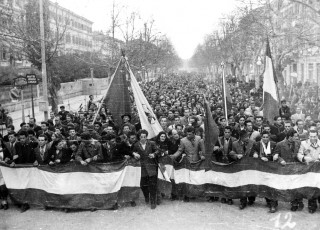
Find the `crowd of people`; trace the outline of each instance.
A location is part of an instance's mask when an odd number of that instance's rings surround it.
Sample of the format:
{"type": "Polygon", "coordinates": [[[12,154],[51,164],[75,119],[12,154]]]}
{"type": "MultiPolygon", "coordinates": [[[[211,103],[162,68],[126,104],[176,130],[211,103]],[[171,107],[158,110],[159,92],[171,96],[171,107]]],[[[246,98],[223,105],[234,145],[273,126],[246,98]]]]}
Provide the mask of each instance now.
{"type": "MultiPolygon", "coordinates": [[[[178,163],[184,156],[190,163],[205,160],[205,137],[204,132],[205,100],[207,100],[213,117],[219,129],[219,137],[216,143],[212,154],[217,162],[228,163],[238,161],[245,157],[256,158],[266,162],[275,161],[282,165],[292,162],[310,163],[319,161],[320,153],[320,122],[303,103],[309,100],[298,100],[295,104],[282,99],[278,114],[274,117],[274,121],[268,121],[263,117],[262,104],[262,90],[252,90],[254,86],[231,77],[228,80],[232,102],[227,115],[223,106],[223,92],[220,81],[210,81],[198,74],[188,75],[172,75],[168,77],[162,77],[154,81],[142,83],[141,87],[163,129],[154,139],[148,140],[148,131],[141,129],[136,110],[129,114],[122,114],[122,122],[116,122],[108,108],[102,105],[94,122],[92,122],[97,108],[91,95],[87,111],[81,112],[66,111],[63,105],[58,113],[51,112],[49,120],[38,123],[34,118],[30,118],[28,123],[22,122],[19,129],[11,124],[7,126],[7,134],[0,137],[0,157],[1,161],[13,167],[18,164],[48,165],[52,166],[75,161],[80,163],[84,166],[96,162],[116,162],[131,158],[141,161],[141,187],[145,200],[153,209],[162,202],[157,190],[158,159],[167,155],[178,163]]],[[[8,209],[8,192],[3,186],[0,192],[1,209],[8,209]]],[[[255,203],[255,197],[241,197],[239,209],[243,209],[255,203]]],[[[302,210],[304,206],[301,197],[291,201],[291,211],[302,210]]],[[[233,205],[233,200],[227,197],[209,197],[208,202],[215,202],[219,200],[223,203],[233,205]]],[[[278,201],[271,198],[266,199],[267,205],[272,213],[277,211],[278,201]]],[[[310,213],[315,213],[319,200],[311,198],[308,202],[308,209],[310,213]]],[[[29,203],[18,204],[23,212],[29,209],[29,203]]],[[[181,199],[173,188],[171,196],[172,200],[181,199]]],[[[184,195],[183,200],[187,203],[191,198],[184,195]]]]}

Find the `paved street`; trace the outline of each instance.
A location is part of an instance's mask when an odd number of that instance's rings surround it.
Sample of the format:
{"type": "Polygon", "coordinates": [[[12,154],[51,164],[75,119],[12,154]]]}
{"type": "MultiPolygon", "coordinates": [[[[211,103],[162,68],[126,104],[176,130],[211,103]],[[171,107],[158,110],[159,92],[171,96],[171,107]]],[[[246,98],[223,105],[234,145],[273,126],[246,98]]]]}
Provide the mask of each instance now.
{"type": "MultiPolygon", "coordinates": [[[[89,99],[89,95],[83,95],[75,97],[65,100],[64,101],[63,105],[65,105],[66,109],[66,110],[70,110],[77,111],[80,105],[82,104],[84,105],[89,99]]],[[[16,110],[18,111],[12,112],[9,114],[13,119],[13,123],[17,130],[18,130],[22,121],[22,111],[20,110],[16,110]]],[[[38,106],[36,106],[35,109],[35,115],[37,122],[38,123],[40,123],[43,119],[44,121],[44,116],[43,112],[40,112],[38,106]]],[[[27,116],[32,113],[32,108],[27,108],[29,109],[25,109],[25,116],[27,116]]],[[[98,95],[95,99],[96,101],[97,97],[99,100],[106,92],[106,90],[103,90],[101,95],[98,95]]],[[[28,117],[26,117],[26,122],[28,122],[28,117]]]]}
{"type": "Polygon", "coordinates": [[[50,210],[44,211],[40,209],[32,208],[26,212],[21,214],[17,208],[11,206],[8,211],[0,210],[0,229],[53,229],[84,230],[93,229],[134,230],[155,229],[159,230],[174,229],[185,229],[183,230],[194,229],[204,230],[211,229],[236,230],[240,229],[247,230],[270,230],[277,229],[318,230],[320,225],[320,210],[313,214],[309,214],[306,208],[300,212],[289,212],[290,207],[289,203],[279,203],[279,212],[272,214],[268,213],[264,200],[260,198],[253,207],[249,207],[241,211],[237,208],[240,201],[236,200],[234,205],[230,206],[219,202],[215,203],[209,203],[202,199],[185,203],[181,201],[176,201],[172,202],[167,199],[159,206],[154,210],[152,210],[140,200],[135,208],[127,205],[116,211],[99,210],[95,212],[85,211],[77,211],[66,213],[59,210],[50,210]]]}

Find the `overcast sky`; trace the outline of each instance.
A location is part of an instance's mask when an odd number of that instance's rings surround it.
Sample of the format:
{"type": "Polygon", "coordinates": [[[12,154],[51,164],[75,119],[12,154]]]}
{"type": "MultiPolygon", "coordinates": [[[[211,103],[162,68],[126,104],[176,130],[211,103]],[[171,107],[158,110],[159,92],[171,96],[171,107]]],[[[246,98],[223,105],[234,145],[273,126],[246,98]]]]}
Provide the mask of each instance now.
{"type": "MultiPolygon", "coordinates": [[[[147,20],[153,17],[158,30],[167,35],[174,45],[180,57],[186,59],[191,57],[196,46],[201,43],[205,35],[213,31],[217,25],[220,18],[234,10],[237,0],[126,0],[117,0],[116,5],[128,7],[121,12],[138,11],[143,19],[147,20]]],[[[110,28],[112,4],[113,0],[55,0],[62,6],[73,11],[78,14],[85,17],[94,22],[93,27],[94,30],[102,30],[106,31],[110,28]]]]}

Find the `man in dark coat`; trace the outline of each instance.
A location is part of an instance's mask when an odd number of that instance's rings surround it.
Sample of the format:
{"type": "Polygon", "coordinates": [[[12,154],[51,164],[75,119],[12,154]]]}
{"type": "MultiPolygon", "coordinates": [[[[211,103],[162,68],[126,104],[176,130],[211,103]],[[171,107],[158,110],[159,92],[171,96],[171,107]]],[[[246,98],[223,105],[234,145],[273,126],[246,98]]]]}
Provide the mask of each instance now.
{"type": "MultiPolygon", "coordinates": [[[[277,160],[274,157],[274,151],[276,146],[276,142],[270,141],[270,133],[264,130],[261,134],[261,141],[255,143],[251,151],[250,156],[254,157],[255,158],[260,159],[265,162],[277,160]]],[[[271,214],[272,213],[276,212],[276,209],[278,205],[278,201],[274,199],[270,198],[265,198],[267,203],[267,205],[270,209],[271,214]]]]}
{"type": "Polygon", "coordinates": [[[151,209],[155,209],[156,207],[157,186],[157,182],[158,166],[156,159],[158,156],[159,152],[155,142],[147,140],[148,132],[145,130],[140,130],[138,134],[139,140],[134,146],[133,154],[136,159],[140,159],[141,165],[141,180],[140,185],[145,198],[146,203],[149,203],[149,198],[151,203],[151,209]]]}
{"type": "Polygon", "coordinates": [[[286,101],[287,100],[282,100],[281,102],[281,106],[279,110],[279,114],[280,116],[286,118],[284,119],[289,120],[291,119],[291,115],[290,108],[287,106],[286,101]]]}

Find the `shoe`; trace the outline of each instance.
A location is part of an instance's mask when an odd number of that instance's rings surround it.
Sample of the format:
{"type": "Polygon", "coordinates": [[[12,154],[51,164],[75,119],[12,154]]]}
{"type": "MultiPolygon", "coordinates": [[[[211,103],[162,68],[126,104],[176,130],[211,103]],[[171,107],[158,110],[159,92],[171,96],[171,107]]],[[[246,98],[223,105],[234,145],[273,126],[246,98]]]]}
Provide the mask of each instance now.
{"type": "Polygon", "coordinates": [[[0,210],[3,209],[4,209],[4,205],[2,204],[0,204],[0,210]]]}
{"type": "Polygon", "coordinates": [[[149,204],[149,198],[147,197],[145,197],[145,200],[146,204],[149,204]]]}
{"type": "Polygon", "coordinates": [[[94,212],[98,210],[95,208],[90,209],[91,212],[94,212]]]}
{"type": "Polygon", "coordinates": [[[239,207],[240,210],[243,210],[246,206],[246,204],[240,204],[239,207]]]}
{"type": "Polygon", "coordinates": [[[161,199],[159,198],[157,198],[156,203],[158,205],[162,204],[161,203],[161,199]]]}
{"type": "Polygon", "coordinates": [[[210,203],[214,202],[214,198],[212,197],[210,197],[207,201],[210,203]]]}
{"type": "Polygon", "coordinates": [[[155,209],[156,208],[156,204],[155,203],[151,203],[151,209],[155,209]]]}
{"type": "Polygon", "coordinates": [[[295,212],[296,211],[298,210],[298,206],[291,206],[291,211],[295,212]]]}
{"type": "Polygon", "coordinates": [[[219,201],[219,197],[213,197],[214,201],[219,201]]]}
{"type": "Polygon", "coordinates": [[[233,200],[231,199],[228,200],[228,205],[233,205],[233,200]]]}
{"type": "Polygon", "coordinates": [[[65,208],[62,210],[66,213],[70,212],[69,211],[69,209],[67,208],[65,208]]]}
{"type": "Polygon", "coordinates": [[[183,200],[185,202],[189,202],[190,200],[190,198],[186,196],[185,196],[183,200]]]}
{"type": "Polygon", "coordinates": [[[270,213],[275,213],[276,211],[276,207],[272,206],[270,209],[270,213]]]}
{"type": "Polygon", "coordinates": [[[22,213],[28,210],[30,207],[28,204],[23,204],[21,207],[21,213],[22,213]]]}
{"type": "Polygon", "coordinates": [[[309,209],[309,213],[311,214],[315,213],[316,210],[314,209],[309,209]]]}
{"type": "Polygon", "coordinates": [[[131,207],[135,207],[136,206],[136,202],[135,201],[131,201],[131,203],[130,201],[131,207]]]}
{"type": "Polygon", "coordinates": [[[45,211],[49,209],[47,208],[49,207],[45,206],[43,207],[43,211],[45,211]]]}
{"type": "Polygon", "coordinates": [[[254,204],[254,201],[248,201],[247,205],[248,203],[248,206],[250,206],[254,204]]]}
{"type": "Polygon", "coordinates": [[[304,207],[304,204],[303,203],[299,203],[298,205],[298,209],[296,210],[301,211],[302,211],[304,207]]]}
{"type": "Polygon", "coordinates": [[[112,206],[112,210],[118,210],[119,206],[118,207],[118,203],[115,203],[113,207],[112,206]]]}
{"type": "Polygon", "coordinates": [[[170,199],[172,200],[170,201],[174,201],[178,199],[178,197],[176,195],[172,194],[170,199]]]}
{"type": "Polygon", "coordinates": [[[221,198],[221,203],[227,203],[227,202],[226,198],[221,198]]]}

